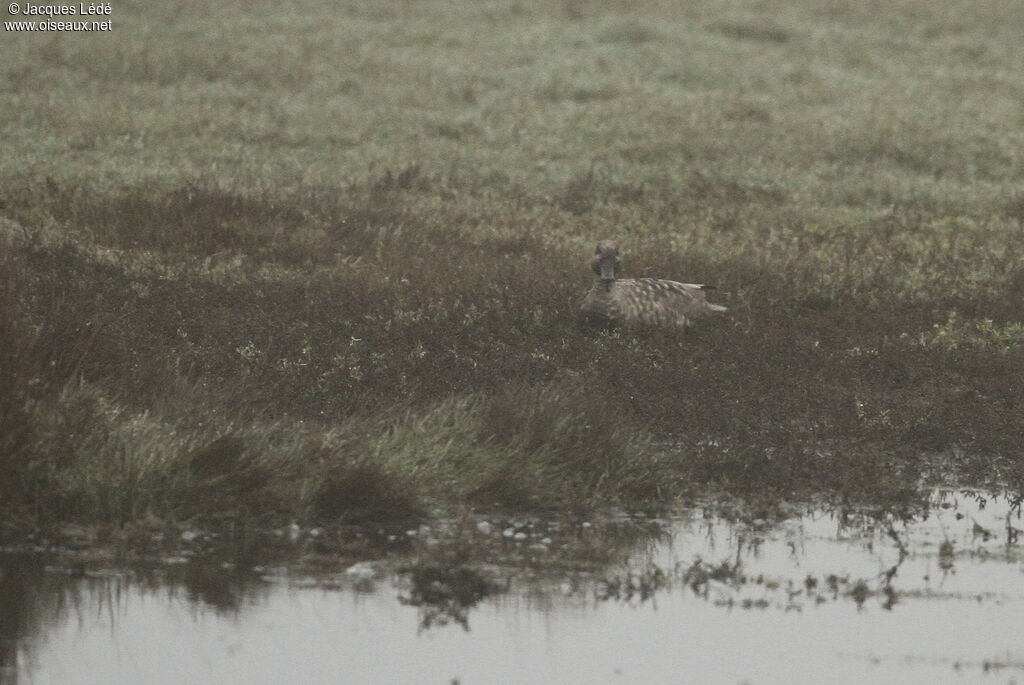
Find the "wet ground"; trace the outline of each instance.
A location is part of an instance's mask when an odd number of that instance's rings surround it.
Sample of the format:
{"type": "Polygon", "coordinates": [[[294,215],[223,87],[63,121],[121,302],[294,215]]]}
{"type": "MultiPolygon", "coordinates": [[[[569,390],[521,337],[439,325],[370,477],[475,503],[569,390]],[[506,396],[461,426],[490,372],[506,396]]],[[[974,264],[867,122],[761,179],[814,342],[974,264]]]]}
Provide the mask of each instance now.
{"type": "Polygon", "coordinates": [[[705,506],[658,518],[617,514],[570,520],[465,517],[430,527],[366,531],[356,545],[324,545],[333,532],[292,527],[272,535],[278,542],[267,561],[231,550],[222,533],[196,529],[175,533],[175,549],[113,565],[88,546],[90,531],[67,531],[59,549],[49,539],[7,548],[0,557],[0,684],[302,683],[1024,683],[1024,562],[1020,502],[979,492],[936,490],[924,508],[902,514],[811,506],[758,511],[738,506],[705,506]]]}

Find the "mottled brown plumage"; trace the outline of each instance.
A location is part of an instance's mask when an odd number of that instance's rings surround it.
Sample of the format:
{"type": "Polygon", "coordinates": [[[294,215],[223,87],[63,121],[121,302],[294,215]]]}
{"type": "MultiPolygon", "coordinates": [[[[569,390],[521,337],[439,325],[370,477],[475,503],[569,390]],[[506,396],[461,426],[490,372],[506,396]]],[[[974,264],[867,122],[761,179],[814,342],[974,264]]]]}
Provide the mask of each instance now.
{"type": "Polygon", "coordinates": [[[724,312],[727,308],[707,302],[706,293],[712,286],[681,283],[673,281],[649,278],[633,279],[617,279],[616,274],[620,261],[617,241],[605,240],[598,243],[591,265],[595,275],[594,284],[580,308],[583,321],[588,324],[603,326],[628,326],[633,325],[684,328],[691,326],[695,320],[717,312],[724,312]]]}

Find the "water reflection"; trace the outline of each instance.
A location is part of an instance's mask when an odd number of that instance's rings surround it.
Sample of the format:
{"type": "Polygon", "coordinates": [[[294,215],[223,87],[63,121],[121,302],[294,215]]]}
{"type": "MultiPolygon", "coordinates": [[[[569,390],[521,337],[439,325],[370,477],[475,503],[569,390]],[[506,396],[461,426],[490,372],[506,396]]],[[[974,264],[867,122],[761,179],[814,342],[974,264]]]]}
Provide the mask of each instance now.
{"type": "Polygon", "coordinates": [[[47,613],[34,605],[46,594],[38,592],[44,579],[41,562],[30,557],[11,557],[4,559],[0,571],[0,685],[16,682],[19,665],[19,653],[24,639],[40,632],[40,617],[47,613]]]}
{"type": "Polygon", "coordinates": [[[810,507],[762,513],[719,507],[699,508],[661,519],[614,516],[592,522],[464,521],[413,532],[398,541],[411,552],[393,562],[311,566],[300,561],[270,566],[212,556],[114,571],[71,565],[33,554],[0,555],[0,683],[223,683],[334,682],[591,683],[972,682],[984,673],[997,683],[1024,681],[1024,652],[1015,636],[1024,601],[1024,563],[1020,549],[1021,505],[1000,496],[937,490],[925,508],[913,515],[810,507]]]}
{"type": "Polygon", "coordinates": [[[420,629],[424,630],[454,622],[469,631],[468,615],[470,610],[479,604],[481,600],[500,591],[500,587],[481,573],[469,567],[455,564],[427,564],[408,569],[410,590],[397,598],[401,603],[420,608],[420,629]]]}

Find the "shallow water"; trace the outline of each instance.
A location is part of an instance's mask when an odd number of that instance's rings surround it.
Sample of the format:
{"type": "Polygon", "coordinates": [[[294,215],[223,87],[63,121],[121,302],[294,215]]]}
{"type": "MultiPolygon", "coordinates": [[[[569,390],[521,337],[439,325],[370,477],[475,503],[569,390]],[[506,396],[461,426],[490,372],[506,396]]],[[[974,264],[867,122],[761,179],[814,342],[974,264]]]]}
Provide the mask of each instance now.
{"type": "MultiPolygon", "coordinates": [[[[1024,614],[1024,557],[1015,531],[1023,526],[1019,510],[1004,498],[937,490],[928,509],[908,518],[810,508],[768,521],[745,516],[736,521],[721,509],[695,509],[664,520],[609,520],[589,525],[498,525],[472,534],[508,552],[505,563],[483,569],[502,592],[456,607],[419,602],[410,574],[363,564],[347,572],[311,572],[287,565],[271,568],[225,567],[180,559],[148,571],[91,571],[81,577],[47,566],[52,560],[35,553],[0,556],[0,682],[25,684],[306,683],[968,683],[1024,683],[1024,642],[1018,633],[1024,614]],[[635,539],[619,557],[575,564],[590,537],[610,536],[632,531],[635,539]],[[558,558],[559,548],[575,545],[573,553],[558,558]],[[509,563],[519,548],[526,563],[509,563]]],[[[440,533],[428,545],[439,548],[447,544],[440,533]]]]}

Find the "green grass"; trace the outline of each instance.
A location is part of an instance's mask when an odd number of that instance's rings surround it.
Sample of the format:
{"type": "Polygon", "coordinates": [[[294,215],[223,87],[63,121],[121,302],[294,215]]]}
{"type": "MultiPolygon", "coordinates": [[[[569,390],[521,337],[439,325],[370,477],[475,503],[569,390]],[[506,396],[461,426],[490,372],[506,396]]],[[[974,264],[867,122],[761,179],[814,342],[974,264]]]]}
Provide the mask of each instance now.
{"type": "Polygon", "coordinates": [[[584,0],[462,3],[427,0],[415,3],[227,3],[187,10],[119,3],[110,34],[5,33],[0,85],[0,365],[0,505],[8,514],[38,520],[132,521],[213,516],[320,519],[423,515],[457,506],[567,507],[613,501],[664,500],[712,489],[785,496],[816,494],[894,501],[909,496],[924,478],[1022,483],[1024,250],[1024,56],[1017,47],[1024,9],[1016,2],[793,2],[782,5],[636,2],[619,10],[584,0]],[[628,274],[715,283],[730,313],[686,338],[657,332],[590,335],[575,326],[575,311],[589,284],[586,256],[601,237],[622,241],[628,274]]]}

